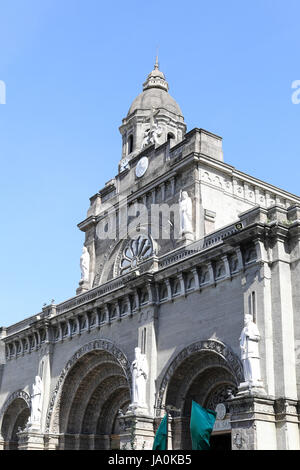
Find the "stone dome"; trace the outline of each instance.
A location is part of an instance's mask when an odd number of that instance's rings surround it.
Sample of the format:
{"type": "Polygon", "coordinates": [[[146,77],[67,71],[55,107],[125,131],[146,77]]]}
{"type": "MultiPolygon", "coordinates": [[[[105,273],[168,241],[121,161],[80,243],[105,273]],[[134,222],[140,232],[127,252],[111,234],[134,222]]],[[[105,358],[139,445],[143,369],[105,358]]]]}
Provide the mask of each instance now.
{"type": "Polygon", "coordinates": [[[177,103],[168,92],[169,87],[164,75],[159,69],[157,56],[153,71],[149,74],[143,86],[143,92],[138,95],[133,102],[128,112],[127,117],[137,110],[151,110],[153,107],[157,109],[164,109],[179,116],[183,117],[181,109],[177,103]]]}
{"type": "Polygon", "coordinates": [[[153,106],[157,109],[164,109],[182,117],[183,117],[182,112],[179,106],[175,100],[168,92],[160,88],[148,88],[138,95],[134,100],[128,112],[128,116],[137,110],[151,110],[153,106]]]}

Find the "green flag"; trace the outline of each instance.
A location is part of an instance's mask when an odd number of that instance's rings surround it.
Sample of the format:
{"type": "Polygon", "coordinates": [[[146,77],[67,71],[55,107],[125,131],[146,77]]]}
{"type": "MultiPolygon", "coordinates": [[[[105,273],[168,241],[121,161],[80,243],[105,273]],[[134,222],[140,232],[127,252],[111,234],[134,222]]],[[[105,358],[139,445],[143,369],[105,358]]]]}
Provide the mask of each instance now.
{"type": "Polygon", "coordinates": [[[166,450],[167,448],[167,439],[168,415],[166,414],[162,420],[160,424],[156,433],[153,445],[152,450],[166,450]]]}
{"type": "Polygon", "coordinates": [[[190,424],[190,428],[192,443],[192,450],[209,450],[210,446],[210,437],[215,421],[216,417],[216,413],[213,411],[202,407],[194,401],[192,401],[192,406],[190,424]]]}

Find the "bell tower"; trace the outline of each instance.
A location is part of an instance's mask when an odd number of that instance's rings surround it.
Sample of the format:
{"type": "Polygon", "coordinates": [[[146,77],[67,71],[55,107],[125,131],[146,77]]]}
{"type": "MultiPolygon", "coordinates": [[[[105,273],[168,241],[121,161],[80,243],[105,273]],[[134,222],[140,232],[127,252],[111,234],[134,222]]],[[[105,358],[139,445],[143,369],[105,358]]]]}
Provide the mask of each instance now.
{"type": "Polygon", "coordinates": [[[136,97],[131,106],[119,129],[122,136],[122,159],[119,165],[123,166],[146,147],[153,145],[158,146],[169,140],[171,146],[181,141],[186,133],[186,127],[181,109],[175,100],[171,96],[168,91],[169,87],[164,75],[159,69],[158,57],[156,57],[154,68],[147,77],[143,85],[143,91],[136,97]]]}

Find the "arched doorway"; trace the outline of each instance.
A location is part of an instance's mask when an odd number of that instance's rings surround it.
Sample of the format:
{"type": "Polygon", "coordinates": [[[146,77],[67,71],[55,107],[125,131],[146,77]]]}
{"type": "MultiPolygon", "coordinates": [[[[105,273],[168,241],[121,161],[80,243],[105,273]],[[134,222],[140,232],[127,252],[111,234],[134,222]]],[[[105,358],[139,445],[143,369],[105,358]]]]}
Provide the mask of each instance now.
{"type": "MultiPolygon", "coordinates": [[[[158,411],[165,407],[172,409],[172,449],[191,450],[191,441],[189,428],[192,399],[204,407],[215,410],[217,405],[223,403],[225,408],[228,395],[228,389],[234,390],[242,380],[242,366],[239,359],[229,348],[219,341],[213,340],[196,342],[179,353],[171,362],[163,378],[158,396],[157,405],[158,411]]],[[[213,432],[211,442],[211,449],[226,449],[231,448],[230,428],[219,426],[220,429],[213,432]]],[[[224,419],[228,410],[225,409],[224,419]]]]}
{"type": "Polygon", "coordinates": [[[2,413],[1,436],[4,442],[4,450],[16,450],[18,447],[18,439],[17,434],[20,429],[24,429],[27,423],[30,416],[30,397],[26,393],[22,391],[18,391],[11,395],[3,406],[2,413]]]}
{"type": "MultiPolygon", "coordinates": [[[[129,366],[125,357],[112,343],[104,341],[96,341],[88,345],[75,354],[70,362],[67,373],[63,372],[64,378],[61,382],[57,392],[55,411],[52,417],[51,432],[59,433],[61,437],[60,444],[60,449],[107,449],[119,447],[119,434],[117,417],[119,410],[126,411],[130,401],[129,366]]],[[[47,421],[51,423],[50,415],[47,421]]]]}

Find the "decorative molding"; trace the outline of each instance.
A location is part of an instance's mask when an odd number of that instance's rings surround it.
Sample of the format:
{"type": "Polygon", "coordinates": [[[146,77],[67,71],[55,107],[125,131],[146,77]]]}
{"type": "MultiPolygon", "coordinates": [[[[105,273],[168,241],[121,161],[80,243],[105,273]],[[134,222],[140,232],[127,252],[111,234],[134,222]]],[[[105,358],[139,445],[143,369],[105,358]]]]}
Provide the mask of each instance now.
{"type": "Polygon", "coordinates": [[[14,392],[7,398],[0,411],[0,421],[1,419],[12,402],[17,399],[23,399],[26,403],[29,409],[31,408],[31,399],[30,395],[23,390],[18,390],[14,392]]]}
{"type": "Polygon", "coordinates": [[[167,369],[162,379],[157,396],[156,403],[157,416],[159,416],[166,390],[170,381],[178,367],[190,356],[197,353],[210,351],[220,356],[225,360],[236,379],[237,383],[243,380],[243,369],[241,361],[235,353],[226,345],[220,341],[212,339],[205,340],[196,342],[189,345],[183,349],[176,355],[167,369]]]}
{"type": "Polygon", "coordinates": [[[80,358],[92,351],[101,350],[108,352],[113,355],[121,367],[128,382],[131,391],[131,380],[130,365],[125,355],[115,344],[108,340],[102,339],[98,340],[95,340],[84,345],[76,352],[66,364],[59,377],[53,392],[52,393],[47,412],[45,431],[47,433],[52,432],[51,427],[52,414],[57,406],[58,399],[62,391],[64,382],[70,370],[80,358]]]}

